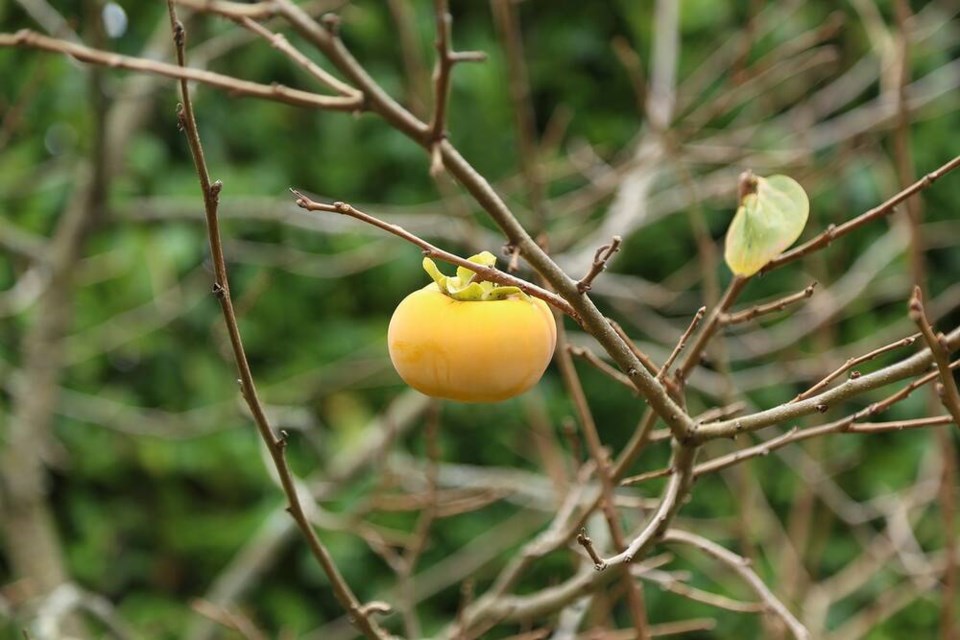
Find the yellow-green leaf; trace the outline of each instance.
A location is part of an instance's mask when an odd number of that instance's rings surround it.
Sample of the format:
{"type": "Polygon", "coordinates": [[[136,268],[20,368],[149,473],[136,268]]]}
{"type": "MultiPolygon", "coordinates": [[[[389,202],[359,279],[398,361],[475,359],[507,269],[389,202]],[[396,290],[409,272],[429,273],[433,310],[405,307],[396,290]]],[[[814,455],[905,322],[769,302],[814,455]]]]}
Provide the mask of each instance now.
{"type": "Polygon", "coordinates": [[[734,274],[744,277],[753,275],[795,242],[804,229],[809,214],[809,201],[802,187],[792,178],[782,175],[776,175],[765,178],[755,177],[755,191],[745,194],[726,234],[725,260],[734,274]]]}

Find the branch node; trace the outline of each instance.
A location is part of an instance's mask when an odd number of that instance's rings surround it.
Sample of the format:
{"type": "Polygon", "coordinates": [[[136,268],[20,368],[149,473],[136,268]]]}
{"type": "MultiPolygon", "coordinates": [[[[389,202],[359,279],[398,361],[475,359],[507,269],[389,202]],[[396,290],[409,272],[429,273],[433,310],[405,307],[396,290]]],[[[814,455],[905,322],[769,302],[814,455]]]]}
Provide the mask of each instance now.
{"type": "MultiPolygon", "coordinates": [[[[656,376],[657,380],[662,382],[664,378],[675,361],[686,345],[687,341],[692,334],[698,327],[706,312],[706,307],[701,305],[691,322],[681,336],[672,352],[658,372],[656,376]]],[[[678,370],[677,381],[678,383],[682,382],[683,374],[682,370],[678,370]]]]}
{"type": "Polygon", "coordinates": [[[936,336],[936,340],[942,350],[946,354],[950,354],[950,349],[945,334],[939,331],[936,336]]]}
{"type": "Polygon", "coordinates": [[[335,38],[339,37],[341,22],[340,17],[334,13],[326,13],[321,18],[321,24],[330,35],[335,38]]]}
{"type": "Polygon", "coordinates": [[[509,261],[507,267],[507,271],[511,273],[517,272],[519,268],[519,259],[520,251],[518,246],[509,242],[504,244],[502,251],[504,256],[509,256],[509,261]]]}
{"type": "Polygon", "coordinates": [[[177,48],[183,48],[185,45],[185,29],[183,24],[178,18],[173,25],[173,36],[174,42],[177,48]]]}
{"type": "Polygon", "coordinates": [[[593,262],[587,274],[577,282],[576,286],[579,293],[583,294],[590,290],[592,282],[602,271],[604,271],[608,262],[619,249],[622,242],[621,236],[615,234],[609,244],[603,245],[596,251],[593,262]]]}
{"type": "Polygon", "coordinates": [[[212,286],[212,292],[215,297],[219,299],[223,299],[225,297],[226,291],[223,285],[219,282],[215,282],[212,286]]]}
{"type": "Polygon", "coordinates": [[[581,528],[576,538],[577,543],[583,547],[591,559],[594,563],[594,568],[598,571],[602,571],[607,567],[607,563],[602,559],[594,548],[592,539],[587,535],[585,529],[581,528]]]}

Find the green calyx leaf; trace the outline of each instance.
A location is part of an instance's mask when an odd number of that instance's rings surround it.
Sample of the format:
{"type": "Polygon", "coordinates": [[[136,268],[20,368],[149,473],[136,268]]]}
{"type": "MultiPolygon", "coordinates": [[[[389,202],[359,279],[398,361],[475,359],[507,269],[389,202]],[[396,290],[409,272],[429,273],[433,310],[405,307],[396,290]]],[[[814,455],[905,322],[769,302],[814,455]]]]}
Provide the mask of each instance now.
{"type": "Polygon", "coordinates": [[[745,178],[748,191],[742,198],[738,209],[727,231],[725,251],[725,259],[733,274],[743,277],[752,276],[796,241],[804,229],[809,213],[809,199],[799,183],[786,175],[775,175],[764,178],[750,175],[745,178]]]}
{"type": "MultiPolygon", "coordinates": [[[[475,272],[464,266],[458,266],[456,276],[446,276],[441,272],[432,259],[424,257],[422,264],[425,271],[437,285],[441,292],[457,300],[464,301],[489,301],[502,300],[512,296],[528,299],[528,295],[516,286],[501,286],[492,282],[480,280],[475,272]]],[[[495,267],[496,257],[487,250],[468,258],[468,261],[486,267],[495,267]]]]}

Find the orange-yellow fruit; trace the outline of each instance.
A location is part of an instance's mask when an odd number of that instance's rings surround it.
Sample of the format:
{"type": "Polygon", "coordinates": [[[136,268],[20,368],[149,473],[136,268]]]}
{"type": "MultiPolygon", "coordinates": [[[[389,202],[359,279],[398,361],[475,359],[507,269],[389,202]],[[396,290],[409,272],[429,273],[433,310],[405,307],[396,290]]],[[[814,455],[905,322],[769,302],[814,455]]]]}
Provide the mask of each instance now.
{"type": "Polygon", "coordinates": [[[556,343],[556,323],[548,307],[541,299],[514,297],[498,300],[458,301],[441,292],[436,284],[430,284],[406,297],[395,310],[388,329],[388,343],[391,360],[402,379],[410,386],[427,395],[466,402],[496,402],[519,395],[534,386],[543,374],[551,359],[556,343]]]}

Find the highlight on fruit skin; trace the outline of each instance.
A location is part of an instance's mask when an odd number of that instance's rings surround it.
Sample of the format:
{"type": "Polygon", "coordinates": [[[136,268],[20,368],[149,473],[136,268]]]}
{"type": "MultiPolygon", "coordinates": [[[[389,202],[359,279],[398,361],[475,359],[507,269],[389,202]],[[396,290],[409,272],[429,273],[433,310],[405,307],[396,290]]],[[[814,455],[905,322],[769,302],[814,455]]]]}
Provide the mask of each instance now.
{"type": "MultiPolygon", "coordinates": [[[[400,377],[410,386],[427,395],[464,402],[497,402],[514,397],[530,389],[539,381],[551,360],[556,343],[556,326],[554,316],[545,302],[528,296],[514,287],[500,287],[488,282],[476,282],[474,272],[460,266],[456,277],[444,276],[429,259],[424,258],[424,268],[436,281],[408,295],[398,306],[391,319],[388,331],[388,346],[391,360],[400,377]]],[[[496,261],[492,254],[485,252],[472,257],[471,261],[490,266],[496,261]]]]}

